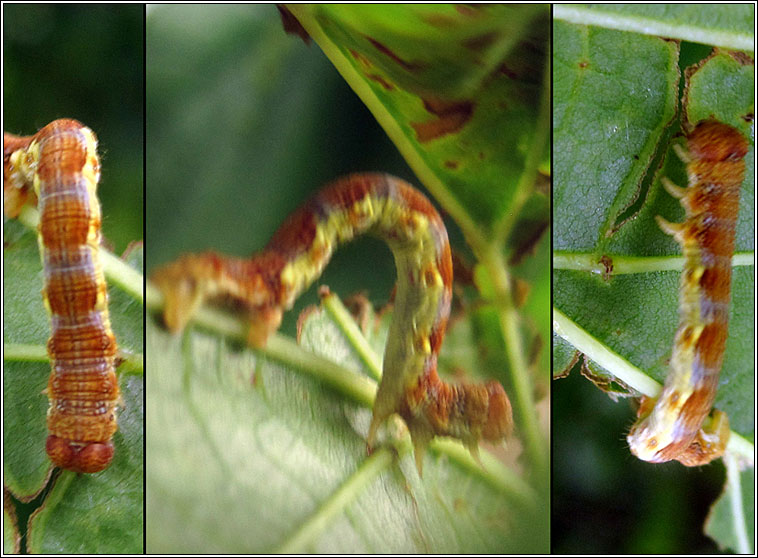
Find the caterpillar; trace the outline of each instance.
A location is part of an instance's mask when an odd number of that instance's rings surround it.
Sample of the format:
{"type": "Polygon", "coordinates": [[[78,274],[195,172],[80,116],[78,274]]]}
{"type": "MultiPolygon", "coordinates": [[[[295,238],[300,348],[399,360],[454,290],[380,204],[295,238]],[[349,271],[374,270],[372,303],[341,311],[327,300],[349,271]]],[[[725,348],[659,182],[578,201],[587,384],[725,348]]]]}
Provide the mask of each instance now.
{"type": "Polygon", "coordinates": [[[117,345],[109,322],[106,285],[99,259],[101,212],[96,193],[100,172],[96,135],[90,129],[72,119],[59,119],[48,124],[32,136],[20,137],[4,133],[4,205],[7,216],[16,216],[25,201],[36,195],[39,214],[38,241],[44,272],[43,300],[50,317],[51,335],[46,346],[51,362],[51,372],[46,390],[49,400],[46,451],[53,464],[61,468],[84,473],[93,473],[105,469],[112,460],[114,449],[111,439],[117,428],[116,409],[119,398],[119,389],[115,371],[117,345]]]}
{"type": "Polygon", "coordinates": [[[248,343],[259,348],[281,323],[283,311],[291,308],[296,298],[320,276],[337,245],[367,232],[386,241],[393,253],[398,275],[394,313],[385,350],[382,378],[378,388],[367,438],[368,448],[373,446],[379,426],[395,412],[403,418],[411,434],[417,467],[421,475],[425,450],[434,436],[459,438],[477,457],[479,439],[498,441],[510,434],[513,422],[510,401],[499,382],[447,384],[437,374],[437,359],[450,313],[453,274],[451,253],[446,230],[441,218],[428,199],[406,182],[387,174],[366,174],[348,175],[326,186],[286,220],[263,250],[249,259],[226,257],[213,252],[187,255],[155,272],[153,278],[165,297],[164,320],[170,330],[181,331],[205,299],[221,298],[232,301],[247,311],[250,317],[248,343]]]}
{"type": "Polygon", "coordinates": [[[675,238],[681,246],[685,259],[685,266],[680,280],[679,319],[669,370],[661,395],[657,399],[643,398],[638,413],[638,417],[627,438],[632,453],[642,460],[653,462],[676,460],[687,466],[703,465],[724,454],[730,432],[728,416],[718,409],[709,417],[716,394],[728,331],[731,272],[740,190],[745,171],[744,158],[748,150],[747,142],[741,133],[731,126],[709,118],[698,123],[687,137],[687,150],[676,150],[687,166],[689,188],[680,188],[664,178],[663,185],[670,194],[680,200],[685,210],[686,220],[682,223],[671,223],[658,216],[657,220],[662,230],[675,238]]]}

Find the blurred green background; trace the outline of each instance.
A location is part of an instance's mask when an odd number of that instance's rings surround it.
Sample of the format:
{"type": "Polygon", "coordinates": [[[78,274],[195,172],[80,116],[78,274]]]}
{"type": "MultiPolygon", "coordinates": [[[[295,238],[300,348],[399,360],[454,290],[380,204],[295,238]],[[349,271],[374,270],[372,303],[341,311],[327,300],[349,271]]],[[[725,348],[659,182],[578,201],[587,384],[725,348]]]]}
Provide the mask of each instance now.
{"type": "MultiPolygon", "coordinates": [[[[275,5],[219,6],[160,6],[148,8],[147,81],[147,199],[147,272],[185,253],[211,249],[245,258],[263,247],[276,229],[292,211],[326,183],[350,172],[383,170],[420,185],[380,126],[315,44],[306,45],[299,37],[285,34],[275,5]]],[[[341,248],[318,282],[343,295],[365,290],[373,303],[385,304],[395,283],[394,263],[388,248],[376,239],[362,238],[341,248]]],[[[316,302],[315,287],[301,298],[295,311],[286,313],[284,330],[292,335],[299,307],[316,302]]],[[[446,222],[452,237],[457,233],[449,218],[446,222]]]]}
{"type": "Polygon", "coordinates": [[[98,192],[103,210],[103,233],[118,254],[131,242],[143,238],[143,179],[144,7],[140,5],[3,4],[4,131],[28,136],[52,120],[64,117],[77,119],[94,130],[98,137],[102,168],[102,176],[98,192]]]}

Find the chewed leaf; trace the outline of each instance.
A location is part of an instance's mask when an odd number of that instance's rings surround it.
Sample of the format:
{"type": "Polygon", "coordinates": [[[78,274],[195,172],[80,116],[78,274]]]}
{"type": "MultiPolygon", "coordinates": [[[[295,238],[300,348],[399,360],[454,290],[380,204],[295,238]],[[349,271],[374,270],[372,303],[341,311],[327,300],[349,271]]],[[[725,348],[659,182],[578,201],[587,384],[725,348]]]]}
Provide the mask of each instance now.
{"type": "Polygon", "coordinates": [[[30,520],[28,534],[28,548],[32,553],[51,554],[63,546],[73,553],[110,554],[118,552],[139,553],[143,551],[142,536],[144,496],[143,469],[144,426],[143,391],[143,379],[132,376],[121,379],[123,407],[119,415],[119,430],[114,436],[116,451],[112,464],[104,471],[96,475],[77,475],[66,471],[57,477],[44,502],[30,520]],[[103,516],[108,518],[107,525],[103,525],[103,516]],[[94,538],[91,533],[102,533],[94,538]]]}
{"type": "Polygon", "coordinates": [[[556,250],[597,250],[598,258],[616,227],[618,218],[635,200],[640,192],[642,180],[655,157],[663,130],[670,124],[676,109],[679,77],[677,45],[658,38],[556,22],[554,41],[562,46],[554,51],[556,91],[565,91],[566,95],[556,95],[554,103],[555,190],[554,194],[556,227],[553,237],[556,250]],[[638,55],[630,61],[623,52],[634,52],[638,55]]]}

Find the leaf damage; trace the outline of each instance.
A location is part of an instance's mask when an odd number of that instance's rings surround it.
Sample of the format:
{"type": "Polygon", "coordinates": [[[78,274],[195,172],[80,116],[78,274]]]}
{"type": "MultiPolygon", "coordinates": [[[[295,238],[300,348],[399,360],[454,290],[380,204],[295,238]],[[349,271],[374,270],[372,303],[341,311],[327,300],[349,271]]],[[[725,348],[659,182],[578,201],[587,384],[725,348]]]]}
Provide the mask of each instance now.
{"type": "Polygon", "coordinates": [[[425,143],[449,134],[457,133],[468,123],[473,115],[475,108],[474,102],[469,100],[451,101],[431,97],[423,99],[424,108],[430,113],[436,116],[436,119],[424,122],[412,122],[410,126],[414,127],[419,143],[425,143]]]}

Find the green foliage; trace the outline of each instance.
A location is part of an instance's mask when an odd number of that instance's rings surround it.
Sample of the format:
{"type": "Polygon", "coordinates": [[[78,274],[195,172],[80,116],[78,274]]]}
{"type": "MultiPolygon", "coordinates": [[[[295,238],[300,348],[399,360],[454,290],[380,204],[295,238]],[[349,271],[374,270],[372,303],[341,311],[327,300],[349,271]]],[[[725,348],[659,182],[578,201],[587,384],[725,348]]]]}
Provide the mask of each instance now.
{"type": "MultiPolygon", "coordinates": [[[[755,520],[754,489],[755,483],[753,467],[743,471],[737,471],[735,467],[724,486],[724,490],[712,507],[705,525],[704,531],[715,540],[718,541],[720,550],[725,551],[736,548],[740,548],[755,540],[755,520]],[[744,510],[744,533],[739,533],[735,526],[735,508],[744,510]]],[[[730,463],[727,468],[731,469],[730,463]]]]}
{"type": "Polygon", "coordinates": [[[559,4],[555,6],[554,15],[557,20],[665,37],[726,48],[749,51],[754,49],[754,6],[747,4],[707,4],[703,5],[679,3],[657,4],[628,4],[559,4]]]}
{"type": "MultiPolygon", "coordinates": [[[[472,227],[481,228],[483,234],[505,219],[520,192],[517,186],[523,174],[534,173],[540,159],[534,160],[534,145],[542,131],[538,123],[539,101],[545,75],[547,12],[544,6],[487,5],[476,10],[446,6],[342,7],[336,6],[302,5],[291,8],[398,147],[417,175],[464,228],[470,219],[472,227]],[[372,18],[374,11],[382,16],[372,18]]],[[[548,158],[546,149],[537,155],[548,158]]]]}
{"type": "MultiPolygon", "coordinates": [[[[210,552],[271,552],[298,539],[300,525],[323,512],[333,494],[362,476],[361,465],[365,460],[365,434],[372,411],[325,384],[309,359],[300,368],[240,350],[232,343],[192,331],[176,338],[149,322],[148,331],[150,364],[164,373],[149,376],[148,416],[162,427],[148,430],[148,484],[158,489],[148,492],[149,515],[161,519],[148,523],[148,545],[152,552],[183,552],[201,548],[210,552]]],[[[419,478],[407,442],[397,467],[389,459],[374,481],[352,490],[334,522],[328,522],[292,551],[329,553],[394,551],[399,552],[504,552],[526,542],[513,533],[519,501],[488,479],[479,477],[445,453],[432,452],[426,459],[423,480],[419,478]]],[[[306,360],[309,353],[322,356],[361,377],[368,373],[332,317],[313,309],[301,321],[300,341],[306,360]]]]}

